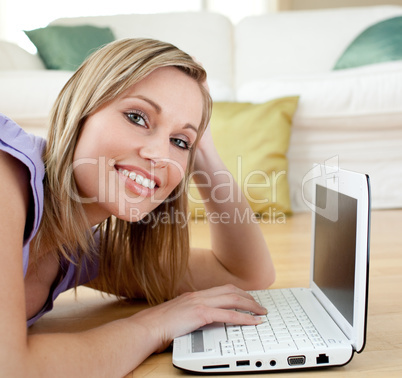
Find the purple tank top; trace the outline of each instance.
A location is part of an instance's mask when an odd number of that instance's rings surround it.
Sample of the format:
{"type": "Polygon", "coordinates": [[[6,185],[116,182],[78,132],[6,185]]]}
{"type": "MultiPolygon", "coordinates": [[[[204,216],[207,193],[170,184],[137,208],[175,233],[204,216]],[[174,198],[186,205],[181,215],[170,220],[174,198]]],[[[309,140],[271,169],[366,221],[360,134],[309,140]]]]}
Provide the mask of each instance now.
{"type": "MultiPolygon", "coordinates": [[[[27,271],[29,259],[29,245],[38,230],[43,213],[43,199],[44,195],[43,180],[45,172],[42,154],[47,142],[43,138],[26,133],[23,129],[14,122],[0,113],[0,150],[3,150],[22,162],[29,169],[30,175],[30,184],[33,201],[33,206],[30,207],[32,213],[29,218],[32,219],[32,223],[26,226],[26,232],[22,250],[23,256],[23,266],[24,278],[27,271]]],[[[48,298],[42,310],[36,315],[27,321],[28,327],[53,308],[54,301],[59,294],[75,286],[77,270],[76,272],[76,266],[65,259],[60,260],[62,278],[57,285],[53,285],[48,298]]],[[[84,266],[78,279],[78,284],[80,285],[88,282],[96,277],[98,273],[98,262],[94,262],[84,261],[84,266]]]]}

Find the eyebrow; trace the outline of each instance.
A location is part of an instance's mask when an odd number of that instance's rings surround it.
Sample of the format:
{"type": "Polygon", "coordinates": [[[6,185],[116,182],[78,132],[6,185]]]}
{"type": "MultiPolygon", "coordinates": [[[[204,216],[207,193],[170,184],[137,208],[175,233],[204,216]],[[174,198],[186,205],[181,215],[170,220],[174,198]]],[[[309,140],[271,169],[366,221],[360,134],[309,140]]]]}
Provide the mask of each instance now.
{"type": "Polygon", "coordinates": [[[138,96],[132,96],[132,97],[141,99],[142,100],[148,103],[153,107],[154,107],[155,111],[159,114],[161,113],[162,109],[159,105],[152,100],[146,97],[141,95],[136,95],[138,96]]]}
{"type": "MultiPolygon", "coordinates": [[[[162,108],[156,103],[152,100],[145,96],[141,95],[137,95],[135,96],[127,96],[130,97],[137,98],[142,100],[150,104],[155,110],[159,115],[162,111],[162,108]]],[[[188,123],[182,128],[187,129],[192,129],[197,135],[198,133],[198,129],[194,126],[191,124],[188,123]]]]}
{"type": "Polygon", "coordinates": [[[186,124],[184,127],[184,129],[192,129],[197,135],[198,133],[198,129],[194,126],[191,124],[186,124]]]}

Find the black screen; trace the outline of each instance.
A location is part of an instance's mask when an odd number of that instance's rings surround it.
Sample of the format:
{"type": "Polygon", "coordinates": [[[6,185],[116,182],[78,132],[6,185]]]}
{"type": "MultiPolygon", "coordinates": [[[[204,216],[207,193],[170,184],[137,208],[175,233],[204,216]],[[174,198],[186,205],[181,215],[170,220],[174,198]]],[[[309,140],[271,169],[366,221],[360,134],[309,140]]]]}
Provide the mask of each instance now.
{"type": "Polygon", "coordinates": [[[337,192],[319,185],[316,185],[316,204],[318,208],[315,214],[315,232],[314,255],[313,280],[321,290],[337,308],[348,321],[353,326],[353,312],[355,273],[357,203],[356,199],[337,192]]]}

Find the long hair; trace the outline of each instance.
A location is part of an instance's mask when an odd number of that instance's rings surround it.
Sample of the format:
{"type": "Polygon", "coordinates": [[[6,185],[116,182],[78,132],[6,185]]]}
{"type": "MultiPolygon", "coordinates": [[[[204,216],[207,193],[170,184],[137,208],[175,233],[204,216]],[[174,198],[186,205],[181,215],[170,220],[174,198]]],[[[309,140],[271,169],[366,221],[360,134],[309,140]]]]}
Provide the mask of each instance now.
{"type": "Polygon", "coordinates": [[[183,278],[188,263],[189,249],[189,233],[187,221],[179,222],[175,214],[187,214],[187,181],[194,164],[194,147],[190,152],[186,173],[182,181],[169,197],[150,214],[153,221],[132,223],[111,217],[97,226],[99,237],[96,242],[81,203],[75,198],[78,191],[73,172],[73,157],[78,138],[87,118],[103,105],[115,98],[158,68],[165,67],[175,67],[198,82],[203,98],[203,113],[195,148],[209,121],[212,103],[209,95],[203,84],[206,80],[206,71],[188,55],[171,44],[149,39],[125,39],[108,44],[90,56],[81,66],[62,89],[51,112],[47,146],[44,156],[46,172],[44,184],[45,188],[44,213],[40,228],[34,243],[34,251],[52,251],[78,265],[78,272],[82,269],[84,260],[99,259],[99,275],[97,282],[102,290],[126,297],[135,297],[133,281],[137,283],[149,302],[158,303],[176,295],[178,282],[183,278]]]}

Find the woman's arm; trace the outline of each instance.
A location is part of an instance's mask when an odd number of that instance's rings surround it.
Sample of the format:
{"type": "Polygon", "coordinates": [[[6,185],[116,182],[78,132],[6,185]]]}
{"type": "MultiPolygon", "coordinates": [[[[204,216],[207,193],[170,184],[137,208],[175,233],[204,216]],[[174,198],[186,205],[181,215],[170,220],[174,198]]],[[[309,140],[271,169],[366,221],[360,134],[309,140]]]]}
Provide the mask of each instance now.
{"type": "Polygon", "coordinates": [[[28,206],[29,175],[25,167],[18,161],[0,150],[0,170],[2,178],[0,182],[0,352],[0,377],[18,376],[41,377],[86,377],[91,376],[120,377],[130,372],[152,353],[161,350],[169,344],[173,338],[181,335],[213,321],[247,324],[259,324],[260,320],[250,315],[229,310],[236,307],[259,314],[267,313],[248,294],[232,286],[227,286],[189,294],[185,294],[161,305],[143,311],[129,318],[118,320],[88,331],[69,334],[45,334],[27,335],[26,322],[26,304],[22,263],[22,243],[28,206]]]}
{"type": "Polygon", "coordinates": [[[198,289],[230,282],[246,290],[266,288],[272,284],[275,278],[275,272],[272,260],[258,223],[252,218],[253,213],[245,197],[220,158],[213,142],[209,126],[200,142],[196,153],[195,172],[201,172],[193,177],[196,184],[205,203],[206,211],[209,216],[209,222],[211,233],[212,251],[193,249],[190,259],[190,270],[195,287],[198,289]]]}

